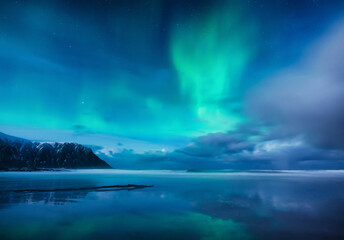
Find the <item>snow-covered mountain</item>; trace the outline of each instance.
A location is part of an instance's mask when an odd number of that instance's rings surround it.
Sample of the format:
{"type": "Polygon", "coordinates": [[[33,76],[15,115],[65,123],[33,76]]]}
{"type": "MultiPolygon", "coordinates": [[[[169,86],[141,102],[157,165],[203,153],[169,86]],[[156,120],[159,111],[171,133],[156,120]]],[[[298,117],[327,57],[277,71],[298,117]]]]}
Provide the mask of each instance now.
{"type": "Polygon", "coordinates": [[[67,169],[88,168],[111,168],[107,163],[96,156],[91,149],[75,143],[36,142],[7,135],[0,132],[0,169],[5,170],[13,169],[14,170],[20,169],[33,170],[48,168],[63,168],[67,169]]]}

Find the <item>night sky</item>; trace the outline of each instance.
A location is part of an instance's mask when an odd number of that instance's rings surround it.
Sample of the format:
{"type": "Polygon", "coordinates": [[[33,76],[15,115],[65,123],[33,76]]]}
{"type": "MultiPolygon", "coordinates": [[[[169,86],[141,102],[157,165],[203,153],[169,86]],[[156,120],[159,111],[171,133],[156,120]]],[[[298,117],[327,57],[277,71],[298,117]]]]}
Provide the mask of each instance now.
{"type": "Polygon", "coordinates": [[[344,168],[344,0],[223,1],[136,0],[118,1],[105,0],[91,1],[19,1],[0,1],[0,132],[36,140],[59,141],[74,141],[91,146],[96,153],[116,167],[131,168],[305,168],[344,168]]]}

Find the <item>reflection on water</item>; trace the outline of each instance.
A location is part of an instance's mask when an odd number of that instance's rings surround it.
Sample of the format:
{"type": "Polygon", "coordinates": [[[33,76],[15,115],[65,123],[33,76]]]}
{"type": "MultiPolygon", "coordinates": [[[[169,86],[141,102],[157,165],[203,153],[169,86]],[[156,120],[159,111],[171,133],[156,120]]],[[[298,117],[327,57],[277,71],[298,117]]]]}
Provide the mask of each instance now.
{"type": "Polygon", "coordinates": [[[51,173],[0,173],[0,239],[167,239],[344,239],[344,233],[344,172],[299,172],[213,173],[153,172],[109,171],[82,171],[51,173]],[[43,188],[47,189],[62,188],[83,188],[116,184],[137,184],[154,185],[153,188],[138,189],[133,191],[69,191],[21,193],[8,190],[43,188]]]}
{"type": "Polygon", "coordinates": [[[75,192],[67,191],[65,192],[34,192],[30,193],[6,192],[0,192],[0,202],[2,203],[0,207],[6,207],[15,204],[25,204],[36,203],[49,204],[60,205],[71,202],[75,202],[79,199],[86,197],[88,191],[77,191],[75,192]]]}
{"type": "MultiPolygon", "coordinates": [[[[0,204],[0,208],[8,207],[14,204],[29,204],[36,203],[47,204],[60,205],[71,202],[75,202],[79,199],[86,197],[88,193],[87,191],[78,191],[38,192],[16,192],[12,190],[25,189],[32,189],[41,187],[44,189],[50,189],[59,188],[64,186],[66,182],[62,179],[47,179],[40,181],[36,178],[31,179],[27,178],[22,179],[19,174],[19,178],[1,178],[0,204]]],[[[25,174],[29,175],[30,173],[25,174]]]]}

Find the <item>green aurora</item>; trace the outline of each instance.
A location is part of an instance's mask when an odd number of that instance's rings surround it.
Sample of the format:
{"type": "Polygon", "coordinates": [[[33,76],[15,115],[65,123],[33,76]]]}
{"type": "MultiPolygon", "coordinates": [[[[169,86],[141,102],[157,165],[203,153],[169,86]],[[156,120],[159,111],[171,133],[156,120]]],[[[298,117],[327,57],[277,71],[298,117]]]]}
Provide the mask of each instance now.
{"type": "MultiPolygon", "coordinates": [[[[253,41],[257,27],[253,20],[245,17],[243,4],[222,4],[214,3],[198,9],[196,14],[175,10],[171,15],[170,20],[164,20],[164,1],[152,1],[149,5],[137,4],[129,11],[122,11],[128,4],[123,3],[112,9],[100,20],[107,26],[107,30],[98,27],[79,12],[71,16],[68,12],[62,13],[61,8],[56,3],[30,6],[30,12],[25,5],[15,11],[21,17],[11,17],[13,27],[29,29],[25,32],[25,39],[19,37],[19,32],[3,28],[7,34],[2,36],[0,42],[7,48],[4,52],[8,68],[1,70],[5,79],[1,99],[0,126],[15,126],[45,129],[74,130],[77,126],[89,132],[135,137],[154,136],[179,136],[190,137],[218,131],[226,131],[233,128],[246,119],[236,109],[241,106],[236,100],[240,95],[238,88],[243,72],[254,52],[253,41]]],[[[8,12],[13,11],[9,3],[8,12]]]]}
{"type": "Polygon", "coordinates": [[[232,129],[243,120],[243,117],[235,112],[225,108],[220,104],[227,99],[235,99],[238,95],[238,83],[241,79],[244,70],[253,53],[253,40],[255,36],[256,27],[254,23],[248,20],[242,14],[238,7],[234,5],[222,6],[212,9],[200,18],[190,19],[181,28],[178,24],[173,30],[171,47],[171,55],[174,66],[178,74],[182,94],[191,100],[193,112],[195,113],[197,118],[205,123],[204,127],[206,131],[222,131],[232,129]]]}

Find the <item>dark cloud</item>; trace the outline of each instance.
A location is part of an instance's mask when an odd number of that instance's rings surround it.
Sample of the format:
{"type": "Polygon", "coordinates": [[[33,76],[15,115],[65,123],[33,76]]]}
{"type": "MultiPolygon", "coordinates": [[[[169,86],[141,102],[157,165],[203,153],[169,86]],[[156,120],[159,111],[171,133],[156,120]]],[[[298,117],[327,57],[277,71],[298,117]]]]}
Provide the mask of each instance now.
{"type": "Polygon", "coordinates": [[[221,133],[212,133],[214,134],[209,134],[205,136],[200,137],[196,139],[187,146],[175,151],[188,155],[192,156],[205,157],[213,157],[225,154],[229,154],[236,153],[240,152],[244,150],[251,150],[253,147],[253,145],[235,136],[229,134],[221,133]]]}
{"type": "Polygon", "coordinates": [[[212,159],[214,164],[225,166],[225,168],[244,169],[289,169],[312,168],[307,162],[326,162],[322,164],[318,164],[314,168],[321,166],[325,169],[327,164],[334,166],[344,165],[344,153],[340,150],[325,150],[317,148],[309,144],[301,136],[285,138],[270,139],[269,133],[258,135],[254,137],[241,138],[235,137],[235,132],[230,132],[225,134],[221,133],[207,135],[196,139],[187,146],[175,151],[183,153],[186,156],[196,156],[200,158],[212,159]]]}
{"type": "Polygon", "coordinates": [[[234,132],[210,134],[196,138],[190,142],[187,146],[177,149],[173,152],[151,151],[143,153],[137,153],[131,149],[124,149],[118,152],[108,151],[104,148],[93,148],[98,155],[105,160],[115,168],[126,169],[335,169],[344,168],[344,152],[341,150],[326,150],[314,147],[306,142],[302,136],[284,138],[272,139],[262,133],[256,136],[249,136],[240,132],[234,132]]]}

